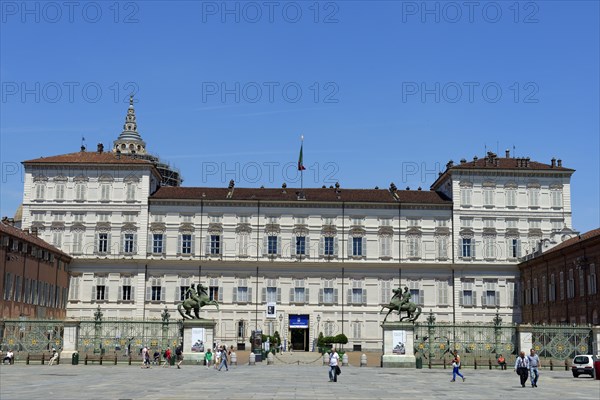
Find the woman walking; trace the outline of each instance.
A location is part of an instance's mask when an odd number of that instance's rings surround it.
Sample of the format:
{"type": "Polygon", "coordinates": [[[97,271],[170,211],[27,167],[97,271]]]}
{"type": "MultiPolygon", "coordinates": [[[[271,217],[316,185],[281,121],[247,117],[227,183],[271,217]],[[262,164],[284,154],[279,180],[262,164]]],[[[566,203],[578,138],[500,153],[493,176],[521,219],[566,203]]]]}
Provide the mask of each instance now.
{"type": "Polygon", "coordinates": [[[455,382],[456,378],[457,375],[461,377],[464,383],[465,377],[461,374],[459,370],[461,366],[460,356],[458,354],[456,350],[454,353],[454,358],[452,362],[453,370],[453,376],[451,382],[455,382]]]}

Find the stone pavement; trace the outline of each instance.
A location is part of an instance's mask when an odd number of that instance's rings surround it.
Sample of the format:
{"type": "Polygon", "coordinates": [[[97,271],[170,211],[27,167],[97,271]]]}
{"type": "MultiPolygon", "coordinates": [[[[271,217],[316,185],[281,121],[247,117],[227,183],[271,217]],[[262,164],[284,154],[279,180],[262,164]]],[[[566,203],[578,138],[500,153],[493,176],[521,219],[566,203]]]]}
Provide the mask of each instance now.
{"type": "Polygon", "coordinates": [[[589,378],[573,378],[570,371],[542,371],[538,388],[521,388],[518,377],[511,369],[505,371],[462,369],[467,381],[450,383],[451,370],[384,369],[371,367],[344,367],[338,383],[328,383],[327,367],[312,365],[246,365],[234,366],[227,372],[194,365],[184,365],[179,371],[176,367],[143,369],[138,366],[118,365],[61,365],[60,366],[22,365],[0,366],[0,400],[23,399],[183,399],[361,399],[409,399],[413,400],[426,399],[528,399],[533,397],[541,399],[600,399],[600,382],[589,378]]]}

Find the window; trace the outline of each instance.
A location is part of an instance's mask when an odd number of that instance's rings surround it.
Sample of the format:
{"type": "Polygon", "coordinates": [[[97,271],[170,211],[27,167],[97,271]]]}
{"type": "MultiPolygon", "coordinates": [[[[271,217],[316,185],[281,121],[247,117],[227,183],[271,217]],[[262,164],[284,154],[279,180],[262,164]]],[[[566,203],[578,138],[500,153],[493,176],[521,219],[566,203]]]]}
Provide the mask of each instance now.
{"type": "Polygon", "coordinates": [[[383,258],[391,258],[392,256],[392,236],[388,234],[384,235],[379,236],[380,251],[380,257],[383,258]]]}
{"type": "Polygon", "coordinates": [[[473,288],[474,284],[473,280],[463,280],[462,283],[462,293],[461,300],[462,306],[473,306],[476,304],[475,301],[474,291],[473,288]]]}
{"type": "Polygon", "coordinates": [[[267,254],[270,255],[277,255],[278,253],[278,237],[273,235],[269,235],[267,239],[267,254]]]}
{"type": "Polygon", "coordinates": [[[306,255],[306,237],[304,236],[297,236],[296,239],[295,254],[298,255],[306,255]]]}
{"type": "Polygon", "coordinates": [[[189,277],[181,277],[179,283],[179,287],[176,287],[175,301],[183,301],[191,296],[187,293],[190,288],[191,284],[191,281],[189,277]]]}
{"type": "Polygon", "coordinates": [[[490,218],[486,218],[484,219],[483,220],[484,228],[492,229],[495,228],[495,219],[490,218]]]}
{"type": "Polygon", "coordinates": [[[352,323],[353,337],[354,340],[360,340],[361,338],[361,322],[357,320],[358,321],[356,321],[352,323]]]}
{"type": "Polygon", "coordinates": [[[389,303],[392,296],[392,281],[390,280],[384,280],[382,281],[381,282],[381,295],[380,304],[387,304],[389,303]]]}
{"type": "Polygon", "coordinates": [[[10,301],[12,298],[12,291],[13,277],[10,273],[6,273],[5,277],[4,290],[4,300],[10,301]]]}
{"type": "Polygon", "coordinates": [[[556,208],[561,208],[562,206],[562,190],[557,189],[553,189],[550,191],[551,195],[551,207],[556,208]]]}
{"type": "Polygon", "coordinates": [[[335,255],[335,239],[336,238],[327,236],[323,238],[323,249],[322,254],[326,256],[331,256],[335,255]]]}
{"type": "Polygon", "coordinates": [[[162,282],[161,278],[151,277],[149,280],[150,286],[147,291],[146,296],[146,301],[164,301],[166,292],[162,286],[162,282]]]}
{"type": "Polygon", "coordinates": [[[78,201],[85,201],[86,197],[86,184],[82,182],[79,182],[75,184],[75,200],[78,201]]]}
{"type": "Polygon", "coordinates": [[[418,218],[407,218],[407,226],[410,227],[419,227],[420,225],[420,219],[418,218]]]}
{"type": "Polygon", "coordinates": [[[97,214],[98,222],[109,222],[111,213],[99,213],[97,214]]]}
{"type": "Polygon", "coordinates": [[[553,272],[550,276],[550,279],[548,285],[548,299],[551,303],[552,302],[556,301],[556,289],[555,276],[553,272]]]}
{"type": "Polygon", "coordinates": [[[100,253],[107,253],[109,248],[109,234],[107,233],[98,233],[97,236],[97,252],[100,253]]]}
{"type": "Polygon", "coordinates": [[[436,280],[437,298],[437,304],[440,305],[449,305],[449,281],[447,280],[438,280],[437,282],[436,280]]]}
{"type": "Polygon", "coordinates": [[[248,232],[239,232],[238,235],[238,255],[241,257],[246,257],[249,255],[248,252],[248,248],[250,236],[248,232]]]}
{"type": "Polygon", "coordinates": [[[506,225],[507,229],[517,229],[517,225],[518,221],[515,219],[507,219],[506,221],[506,225]]]}
{"type": "Polygon", "coordinates": [[[472,188],[461,188],[461,206],[466,207],[468,207],[472,205],[472,188]]]}
{"type": "Polygon", "coordinates": [[[209,286],[209,296],[210,300],[218,300],[220,296],[219,286],[209,286]]]}
{"type": "Polygon", "coordinates": [[[447,259],[448,257],[448,236],[437,236],[437,253],[438,259],[443,260],[447,259]]]}
{"type": "Polygon", "coordinates": [[[295,217],[295,224],[298,225],[305,225],[306,223],[306,218],[304,217],[295,217]]]}
{"type": "Polygon", "coordinates": [[[496,237],[494,236],[484,236],[483,238],[484,250],[484,257],[487,259],[495,259],[496,257],[496,237]]]}
{"type": "Polygon", "coordinates": [[[564,289],[564,273],[561,271],[559,274],[559,290],[560,300],[564,300],[564,294],[565,296],[564,289]]]}
{"type": "Polygon", "coordinates": [[[108,288],[106,280],[106,277],[96,277],[96,286],[92,288],[92,292],[93,300],[100,301],[108,300],[108,288]]]}
{"type": "Polygon", "coordinates": [[[233,295],[234,296],[233,301],[235,303],[252,303],[252,288],[248,286],[247,279],[240,279],[238,282],[238,287],[234,288],[233,295]]]}
{"type": "Polygon", "coordinates": [[[304,280],[299,279],[294,281],[294,286],[290,290],[290,303],[303,304],[308,302],[308,290],[305,286],[304,280]]]}
{"type": "Polygon", "coordinates": [[[541,220],[536,219],[532,219],[530,220],[529,221],[529,228],[532,229],[541,229],[541,220]]]}
{"type": "Polygon", "coordinates": [[[536,277],[533,281],[532,291],[531,295],[533,296],[531,298],[532,304],[538,304],[539,300],[538,287],[538,281],[536,277]]]}
{"type": "Polygon", "coordinates": [[[560,231],[563,227],[563,221],[561,220],[551,220],[552,231],[560,231]]]}
{"type": "Polygon", "coordinates": [[[63,230],[53,230],[52,236],[53,236],[52,240],[52,244],[56,247],[60,248],[62,245],[63,230]]]}
{"type": "Polygon", "coordinates": [[[499,294],[497,291],[497,280],[491,280],[489,281],[484,281],[484,293],[482,296],[482,306],[494,307],[499,305],[499,294]]]}
{"type": "Polygon", "coordinates": [[[138,217],[137,213],[126,213],[128,214],[123,214],[123,219],[125,223],[134,223],[137,221],[138,217]]]}
{"type": "Polygon", "coordinates": [[[547,286],[546,277],[544,274],[541,278],[541,284],[540,288],[541,300],[542,303],[546,303],[547,299],[546,298],[546,294],[547,286]]]}
{"type": "Polygon", "coordinates": [[[585,281],[584,272],[582,268],[580,268],[578,269],[579,273],[579,286],[578,284],[579,293],[580,297],[583,297],[585,295],[584,284],[585,286],[585,281]]]}
{"type": "Polygon", "coordinates": [[[162,233],[153,233],[151,238],[152,240],[152,253],[155,254],[162,254],[164,251],[164,234],[162,233]]]}
{"type": "Polygon", "coordinates": [[[352,288],[348,290],[348,299],[349,303],[357,305],[360,304],[366,304],[367,300],[366,295],[366,290],[362,288],[363,284],[362,280],[352,280],[352,288]]]}
{"type": "Polygon", "coordinates": [[[35,200],[42,201],[45,199],[45,184],[40,182],[39,182],[35,184],[35,200]]]}
{"type": "Polygon", "coordinates": [[[333,330],[334,326],[332,321],[331,321],[328,320],[323,323],[323,330],[324,336],[333,336],[333,330]]]}
{"type": "Polygon", "coordinates": [[[250,219],[249,216],[238,216],[238,220],[240,224],[248,224],[250,219]]]}
{"type": "Polygon", "coordinates": [[[335,219],[331,217],[323,217],[323,224],[326,225],[334,225],[334,223],[335,219]]]}
{"type": "Polygon", "coordinates": [[[192,223],[192,215],[182,215],[180,216],[183,223],[192,223]]]}
{"type": "Polygon", "coordinates": [[[495,190],[492,188],[484,188],[483,191],[483,205],[486,207],[493,207],[495,204],[495,190]]]}
{"type": "Polygon", "coordinates": [[[85,214],[86,213],[73,213],[73,221],[76,222],[84,222],[85,214]]]}
{"type": "Polygon", "coordinates": [[[125,233],[123,236],[123,252],[127,254],[135,253],[136,251],[136,234],[132,233],[125,233]]]}
{"type": "Polygon", "coordinates": [[[217,255],[221,254],[221,236],[217,234],[211,234],[210,237],[210,254],[213,255],[217,255]]]}
{"type": "Polygon", "coordinates": [[[263,290],[263,303],[281,303],[281,290],[277,287],[277,283],[275,279],[266,279],[266,286],[263,290]]]}
{"type": "Polygon", "coordinates": [[[568,273],[567,288],[567,298],[573,298],[575,295],[575,289],[573,269],[570,269],[568,273]]]}
{"type": "Polygon", "coordinates": [[[82,253],[82,249],[83,233],[81,230],[77,230],[72,232],[72,250],[73,254],[80,254],[82,253]]]}
{"type": "Polygon", "coordinates": [[[190,234],[181,234],[180,237],[180,253],[183,254],[192,254],[192,235],[190,234]]]}
{"type": "Polygon", "coordinates": [[[514,239],[509,239],[509,259],[518,259],[521,255],[521,247],[520,240],[516,238],[512,238],[514,239]]]}
{"type": "Polygon", "coordinates": [[[121,281],[121,285],[120,289],[121,289],[119,296],[119,300],[126,301],[132,301],[134,298],[134,288],[132,285],[132,278],[130,277],[122,277],[121,281]]]}
{"type": "Polygon", "coordinates": [[[110,201],[110,197],[111,185],[108,183],[101,183],[100,186],[100,201],[110,201]]]}
{"type": "Polygon", "coordinates": [[[461,241],[461,257],[464,258],[474,258],[474,240],[470,238],[462,238],[461,241]]]}
{"type": "Polygon", "coordinates": [[[517,193],[516,189],[506,189],[505,193],[506,207],[516,207],[517,205],[517,193]]]}
{"type": "MultiPolygon", "coordinates": [[[[70,279],[69,291],[70,290],[69,296],[69,300],[72,301],[76,301],[80,300],[79,297],[79,286],[81,278],[81,276],[71,276],[70,279]]],[[[32,281],[31,289],[34,290],[34,282],[36,281],[32,281]]],[[[33,292],[30,296],[30,297],[33,301],[33,292]]]]}
{"type": "Polygon", "coordinates": [[[407,256],[410,258],[419,258],[420,252],[420,237],[415,235],[410,235],[412,236],[408,236],[407,241],[408,241],[407,256]]]}
{"type": "Polygon", "coordinates": [[[55,200],[58,201],[63,201],[65,198],[65,189],[66,185],[63,183],[56,183],[55,190],[55,200]]]}
{"type": "Polygon", "coordinates": [[[38,222],[43,222],[45,214],[44,212],[34,212],[32,213],[33,221],[38,222]]]}
{"type": "Polygon", "coordinates": [[[215,224],[220,224],[222,221],[222,216],[218,215],[213,215],[209,216],[209,222],[215,224]]]}
{"type": "Polygon", "coordinates": [[[391,219],[389,218],[380,218],[379,220],[380,226],[391,226],[391,219]]]}
{"type": "Polygon", "coordinates": [[[460,219],[461,227],[466,228],[471,228],[473,224],[473,219],[471,218],[462,218],[460,219]]]}
{"type": "Polygon", "coordinates": [[[366,238],[364,237],[354,237],[350,240],[352,240],[352,256],[359,257],[365,256],[364,247],[365,241],[366,243],[366,238]]]}
{"type": "Polygon", "coordinates": [[[540,188],[529,188],[528,191],[528,196],[529,206],[532,207],[539,207],[540,188]]]}
{"type": "Polygon", "coordinates": [[[323,291],[321,303],[326,304],[332,304],[337,303],[337,291],[332,287],[325,287],[321,290],[323,291]]]}
{"type": "Polygon", "coordinates": [[[351,219],[351,225],[356,226],[363,226],[363,218],[359,217],[354,217],[352,218],[351,219]]]}
{"type": "Polygon", "coordinates": [[[275,216],[271,216],[267,217],[267,223],[270,224],[278,224],[279,222],[279,218],[275,216]]]}
{"type": "Polygon", "coordinates": [[[596,268],[595,264],[591,264],[589,265],[588,286],[588,295],[595,295],[597,292],[597,281],[596,268]]]}
{"type": "Polygon", "coordinates": [[[424,303],[424,294],[423,290],[420,290],[420,281],[410,280],[408,283],[409,291],[411,295],[411,301],[416,304],[419,305],[423,305],[424,303]]]}
{"type": "Polygon", "coordinates": [[[449,220],[447,219],[436,219],[436,226],[441,228],[442,227],[448,227],[449,225],[449,220]]]}
{"type": "Polygon", "coordinates": [[[126,201],[135,201],[136,197],[136,184],[133,182],[128,182],[126,188],[126,201]]]}

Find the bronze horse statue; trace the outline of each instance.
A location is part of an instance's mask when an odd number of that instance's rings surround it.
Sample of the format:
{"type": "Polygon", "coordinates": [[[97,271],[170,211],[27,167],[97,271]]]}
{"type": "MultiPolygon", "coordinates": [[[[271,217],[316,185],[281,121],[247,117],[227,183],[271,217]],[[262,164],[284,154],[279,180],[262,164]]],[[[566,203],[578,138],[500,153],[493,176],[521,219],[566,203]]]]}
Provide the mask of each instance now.
{"type": "Polygon", "coordinates": [[[409,301],[407,302],[402,302],[401,299],[394,297],[388,305],[383,306],[380,312],[381,314],[387,307],[388,311],[385,317],[383,322],[385,323],[387,318],[392,311],[396,310],[400,316],[403,311],[407,313],[407,315],[400,318],[400,321],[407,320],[414,323],[421,314],[422,309],[414,303],[409,301]]]}
{"type": "Polygon", "coordinates": [[[187,293],[191,296],[176,306],[179,312],[184,319],[194,319],[194,316],[192,316],[191,311],[194,310],[195,319],[200,319],[199,312],[201,307],[208,305],[215,305],[219,311],[219,306],[218,302],[214,300],[210,300],[205,287],[200,284],[199,283],[197,291],[194,287],[193,283],[187,293]],[[183,309],[185,309],[185,314],[183,310],[183,309]]]}

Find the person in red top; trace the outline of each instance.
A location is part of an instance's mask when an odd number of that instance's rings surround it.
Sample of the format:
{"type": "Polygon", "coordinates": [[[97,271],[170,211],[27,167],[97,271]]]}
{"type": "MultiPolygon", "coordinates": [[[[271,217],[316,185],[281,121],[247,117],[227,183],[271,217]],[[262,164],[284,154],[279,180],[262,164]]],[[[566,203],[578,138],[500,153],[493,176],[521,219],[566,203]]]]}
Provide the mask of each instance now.
{"type": "Polygon", "coordinates": [[[170,367],[170,363],[172,354],[171,351],[170,347],[167,347],[167,349],[164,354],[164,359],[165,359],[164,363],[162,367],[164,368],[166,365],[166,367],[170,367]]]}

